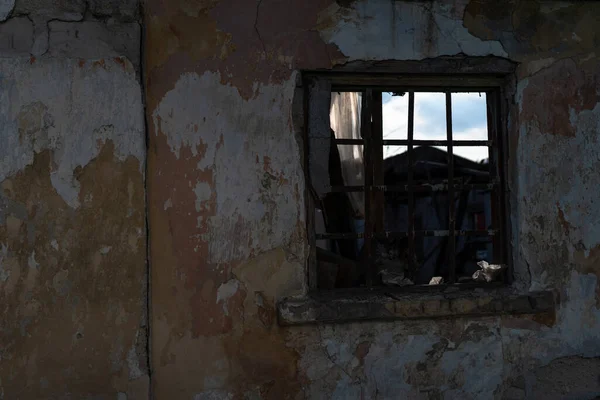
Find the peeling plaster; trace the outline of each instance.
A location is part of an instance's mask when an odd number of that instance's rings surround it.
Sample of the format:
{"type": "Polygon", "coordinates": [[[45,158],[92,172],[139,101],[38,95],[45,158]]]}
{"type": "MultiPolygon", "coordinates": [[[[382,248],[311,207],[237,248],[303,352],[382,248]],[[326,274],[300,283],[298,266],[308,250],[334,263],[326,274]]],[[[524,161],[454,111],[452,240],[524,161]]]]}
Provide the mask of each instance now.
{"type": "Polygon", "coordinates": [[[499,6],[486,1],[430,2],[388,1],[321,1],[304,14],[289,3],[210,2],[201,5],[149,2],[148,89],[152,185],[150,217],[160,243],[152,249],[153,271],[159,278],[154,290],[160,302],[154,310],[156,393],[162,394],[177,386],[179,397],[214,398],[506,398],[511,394],[534,399],[534,372],[561,356],[598,357],[600,344],[598,255],[600,216],[594,195],[598,182],[598,102],[592,94],[597,56],[588,50],[598,47],[588,19],[595,16],[586,6],[540,7],[538,2],[519,2],[499,6]],[[328,68],[346,60],[412,60],[463,53],[471,56],[496,55],[521,63],[516,75],[516,99],[508,102],[511,142],[508,159],[516,174],[511,186],[517,289],[554,289],[560,301],[556,316],[508,316],[394,323],[370,323],[281,328],[274,322],[273,305],[281,297],[306,293],[302,159],[291,116],[295,69],[328,68]],[[340,52],[324,53],[321,40],[340,52]],[[201,36],[202,46],[190,44],[201,36]],[[167,27],[178,26],[177,36],[167,27]]]}
{"type": "Polygon", "coordinates": [[[195,205],[196,211],[200,211],[203,203],[206,201],[210,200],[212,193],[211,186],[204,182],[198,182],[194,188],[194,192],[196,196],[196,200],[195,205]]]}
{"type": "Polygon", "coordinates": [[[0,301],[7,306],[2,309],[1,391],[11,398],[64,397],[65,393],[80,396],[114,397],[118,391],[141,397],[148,391],[144,355],[140,350],[139,377],[129,381],[127,350],[136,339],[145,310],[145,254],[143,177],[144,145],[141,92],[134,73],[115,61],[115,72],[109,59],[103,65],[79,60],[49,59],[39,60],[2,58],[0,62],[0,96],[11,101],[0,103],[0,251],[0,269],[5,280],[0,280],[0,301]],[[69,189],[81,205],[74,209],[52,184],[52,173],[69,175],[78,184],[69,189]],[[52,368],[41,368],[50,363],[52,368]]]}
{"type": "Polygon", "coordinates": [[[0,21],[5,21],[13,10],[15,4],[15,0],[0,0],[0,21]]]}
{"type": "MultiPolygon", "coordinates": [[[[571,124],[577,130],[574,137],[555,136],[541,133],[536,125],[528,124],[522,136],[522,144],[519,159],[522,165],[528,165],[520,175],[520,190],[531,194],[525,210],[527,216],[548,215],[557,214],[555,203],[559,208],[570,227],[563,237],[547,238],[556,245],[548,248],[544,252],[554,249],[565,239],[572,253],[581,242],[586,258],[589,254],[589,251],[600,244],[600,208],[594,190],[600,183],[600,179],[597,172],[600,167],[600,159],[596,150],[598,141],[597,134],[600,130],[600,102],[592,110],[585,110],[578,113],[571,113],[571,124]],[[555,163],[560,159],[560,164],[555,163]]],[[[522,226],[524,237],[535,226],[526,219],[522,226]]],[[[546,236],[552,232],[547,229],[542,234],[546,236]]],[[[552,257],[550,252],[547,257],[552,257]]]]}
{"type": "Polygon", "coordinates": [[[176,85],[162,100],[153,115],[154,130],[165,135],[172,152],[180,159],[182,147],[189,148],[193,157],[198,157],[197,170],[212,172],[213,187],[206,182],[197,182],[194,188],[196,199],[195,210],[200,211],[202,202],[210,201],[213,194],[216,214],[208,219],[210,245],[209,262],[216,263],[247,259],[252,252],[266,251],[290,241],[292,233],[289,228],[296,225],[303,207],[294,194],[285,188],[296,187],[299,194],[303,189],[303,175],[300,166],[300,152],[288,121],[289,117],[281,118],[280,109],[289,107],[294,93],[294,78],[282,85],[261,85],[256,99],[244,101],[234,87],[221,85],[219,74],[207,72],[203,75],[189,74],[182,75],[176,85]],[[266,170],[262,162],[256,162],[257,158],[269,157],[278,170],[266,170]],[[237,114],[232,118],[225,117],[226,110],[236,110],[237,114]],[[266,222],[270,227],[269,233],[260,229],[266,222]],[[196,102],[190,103],[188,98],[195,98],[196,102]],[[210,98],[201,94],[211,92],[210,98]]]}
{"type": "Polygon", "coordinates": [[[462,53],[471,56],[482,56],[491,55],[507,57],[506,52],[499,41],[484,41],[470,34],[464,26],[461,18],[464,12],[465,3],[459,3],[453,8],[438,2],[426,3],[382,0],[372,1],[361,0],[354,3],[352,8],[342,10],[330,7],[321,19],[330,18],[335,21],[320,32],[325,41],[337,45],[348,60],[383,60],[387,59],[414,60],[462,53]]]}
{"type": "Polygon", "coordinates": [[[143,167],[145,152],[142,141],[144,128],[140,88],[135,79],[135,73],[131,65],[125,70],[121,61],[110,60],[84,63],[74,59],[44,59],[31,64],[30,60],[21,58],[9,59],[0,59],[0,124],[3,128],[0,134],[0,182],[33,163],[34,155],[46,149],[53,150],[53,170],[50,176],[55,189],[72,208],[78,208],[80,185],[74,175],[75,169],[86,165],[98,155],[103,142],[111,139],[115,144],[116,156],[122,161],[131,155],[140,161],[140,172],[143,167]],[[92,114],[87,110],[98,110],[92,114]],[[52,75],[51,81],[45,78],[52,75]]]}
{"type": "Polygon", "coordinates": [[[39,264],[35,259],[35,251],[33,251],[30,256],[28,260],[28,264],[29,268],[39,268],[39,264]]]}
{"type": "Polygon", "coordinates": [[[239,288],[239,281],[233,279],[221,284],[217,290],[217,294],[216,303],[223,302],[223,310],[225,315],[229,315],[229,313],[227,305],[227,301],[236,294],[239,288]]]}

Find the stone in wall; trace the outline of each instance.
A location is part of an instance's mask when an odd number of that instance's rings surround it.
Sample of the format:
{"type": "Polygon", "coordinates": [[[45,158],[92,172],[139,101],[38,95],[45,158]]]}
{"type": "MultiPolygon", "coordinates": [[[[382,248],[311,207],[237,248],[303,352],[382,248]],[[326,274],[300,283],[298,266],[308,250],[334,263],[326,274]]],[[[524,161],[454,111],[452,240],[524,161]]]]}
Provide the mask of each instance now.
{"type": "Polygon", "coordinates": [[[137,20],[139,17],[139,11],[140,5],[138,0],[88,0],[89,9],[93,15],[100,17],[104,17],[115,18],[122,21],[129,22],[137,20]]]}
{"type": "Polygon", "coordinates": [[[0,22],[6,20],[12,11],[14,7],[15,0],[1,0],[0,3],[0,22]]]}
{"type": "Polygon", "coordinates": [[[25,17],[14,17],[16,18],[11,18],[7,21],[0,24],[0,54],[9,56],[22,55],[28,55],[32,49],[34,33],[32,21],[25,17]]]}
{"type": "Polygon", "coordinates": [[[140,26],[137,22],[127,23],[116,23],[97,21],[71,22],[53,21],[48,24],[49,30],[49,54],[54,57],[77,58],[105,58],[125,56],[138,69],[140,61],[139,47],[140,39],[140,26]]]}
{"type": "Polygon", "coordinates": [[[12,17],[0,25],[0,55],[30,54],[36,58],[47,54],[53,57],[70,58],[94,58],[125,57],[135,66],[136,70],[140,71],[140,55],[141,27],[139,20],[139,2],[134,0],[123,2],[92,0],[67,0],[63,1],[53,0],[36,1],[18,0],[12,11],[12,17]]]}

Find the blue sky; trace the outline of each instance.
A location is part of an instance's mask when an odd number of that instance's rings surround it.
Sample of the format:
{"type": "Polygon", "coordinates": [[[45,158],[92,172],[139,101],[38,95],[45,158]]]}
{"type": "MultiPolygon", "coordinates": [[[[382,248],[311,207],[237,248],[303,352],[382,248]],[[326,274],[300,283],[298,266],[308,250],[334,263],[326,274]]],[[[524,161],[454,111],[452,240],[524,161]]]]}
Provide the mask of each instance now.
{"type": "MultiPolygon", "coordinates": [[[[487,140],[486,97],[485,93],[452,93],[452,114],[453,134],[454,140],[487,140]]],[[[415,116],[414,139],[446,139],[445,93],[415,93],[415,116]]],[[[404,96],[392,96],[388,93],[383,93],[383,135],[385,139],[407,139],[408,108],[408,93],[404,96]]],[[[479,161],[488,157],[488,151],[486,147],[454,147],[454,153],[475,161],[479,161]]],[[[385,146],[384,151],[384,158],[406,151],[405,146],[385,146]]]]}

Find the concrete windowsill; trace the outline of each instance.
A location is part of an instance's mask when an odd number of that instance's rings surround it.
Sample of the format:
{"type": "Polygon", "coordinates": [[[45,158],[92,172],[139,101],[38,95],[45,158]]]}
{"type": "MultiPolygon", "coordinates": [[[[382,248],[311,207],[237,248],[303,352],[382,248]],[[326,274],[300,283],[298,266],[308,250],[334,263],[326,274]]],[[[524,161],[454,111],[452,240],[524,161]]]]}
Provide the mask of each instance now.
{"type": "Polygon", "coordinates": [[[325,293],[315,292],[302,297],[284,299],[278,303],[278,323],[283,326],[322,323],[335,323],[378,320],[426,319],[470,316],[474,317],[507,314],[531,314],[554,313],[556,302],[554,293],[549,291],[518,293],[507,287],[480,288],[468,290],[461,290],[455,287],[447,287],[443,291],[422,293],[408,292],[400,292],[387,289],[341,291],[325,293]]]}

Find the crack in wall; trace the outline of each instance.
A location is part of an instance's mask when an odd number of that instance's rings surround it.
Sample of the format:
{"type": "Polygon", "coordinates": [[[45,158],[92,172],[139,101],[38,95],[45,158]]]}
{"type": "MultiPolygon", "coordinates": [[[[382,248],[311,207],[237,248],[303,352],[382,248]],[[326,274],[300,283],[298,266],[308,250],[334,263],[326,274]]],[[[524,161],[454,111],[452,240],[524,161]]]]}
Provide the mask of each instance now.
{"type": "MultiPolygon", "coordinates": [[[[141,61],[139,69],[140,80],[139,81],[142,93],[142,101],[144,116],[144,132],[145,150],[146,154],[145,159],[143,183],[145,204],[144,213],[146,248],[145,259],[146,273],[146,353],[148,384],[148,400],[154,399],[154,381],[152,351],[152,331],[151,327],[152,315],[152,285],[151,278],[152,274],[151,267],[150,229],[149,202],[148,177],[150,173],[148,158],[150,148],[149,125],[147,109],[147,100],[145,68],[145,63],[141,61]]],[[[140,38],[139,51],[141,60],[145,59],[145,48],[147,37],[146,25],[140,22],[141,33],[140,38]]],[[[144,15],[143,2],[139,2],[139,15],[142,20],[144,15]]]]}
{"type": "Polygon", "coordinates": [[[266,48],[261,35],[258,28],[258,21],[260,8],[262,1],[263,0],[258,0],[257,4],[256,11],[254,26],[256,33],[263,49],[264,56],[266,61],[267,55],[266,48]]]}
{"type": "Polygon", "coordinates": [[[333,357],[329,352],[326,345],[323,345],[324,341],[321,327],[317,327],[319,335],[320,341],[319,347],[322,351],[325,356],[331,363],[334,367],[342,372],[348,379],[351,383],[356,384],[361,384],[362,380],[358,377],[354,378],[344,367],[336,362],[333,357]]]}

